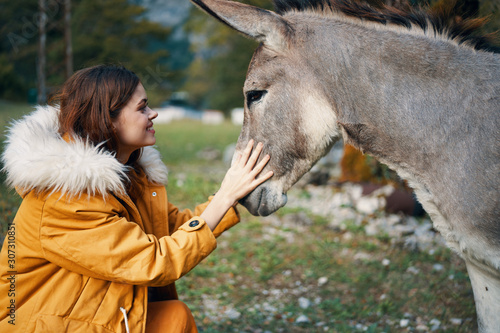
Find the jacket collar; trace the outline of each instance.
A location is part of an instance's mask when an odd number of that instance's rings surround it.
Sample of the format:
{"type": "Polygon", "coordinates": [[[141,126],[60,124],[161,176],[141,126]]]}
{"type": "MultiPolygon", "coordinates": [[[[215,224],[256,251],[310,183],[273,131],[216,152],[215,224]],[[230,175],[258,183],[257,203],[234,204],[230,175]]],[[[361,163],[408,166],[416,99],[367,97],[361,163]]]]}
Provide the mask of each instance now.
{"type": "MultiPolygon", "coordinates": [[[[59,192],[63,195],[77,196],[83,193],[105,195],[110,192],[125,193],[126,172],[128,167],[122,164],[110,153],[79,138],[66,141],[58,132],[59,127],[58,118],[59,108],[49,106],[38,106],[33,113],[12,124],[7,132],[6,147],[2,155],[3,169],[7,174],[7,183],[23,194],[33,190],[59,192]]],[[[139,162],[150,182],[164,185],[167,181],[167,168],[162,162],[159,152],[151,147],[145,147],[139,162]]]]}

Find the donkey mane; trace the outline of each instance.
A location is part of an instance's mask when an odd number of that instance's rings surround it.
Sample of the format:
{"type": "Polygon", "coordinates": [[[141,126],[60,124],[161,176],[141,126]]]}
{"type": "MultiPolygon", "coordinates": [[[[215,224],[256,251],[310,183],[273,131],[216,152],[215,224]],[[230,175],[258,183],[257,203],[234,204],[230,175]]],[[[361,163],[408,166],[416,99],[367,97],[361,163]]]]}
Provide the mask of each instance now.
{"type": "Polygon", "coordinates": [[[500,53],[500,47],[492,45],[493,34],[483,35],[476,35],[477,31],[487,22],[487,18],[478,18],[461,20],[456,18],[451,5],[443,5],[427,11],[421,9],[409,8],[405,11],[392,7],[375,8],[365,3],[349,0],[273,0],[275,11],[281,15],[294,11],[305,11],[322,12],[327,11],[344,14],[348,16],[379,23],[384,25],[393,24],[407,28],[409,31],[414,25],[426,32],[431,28],[435,36],[442,36],[460,45],[465,45],[476,50],[482,50],[496,53],[500,53]]]}

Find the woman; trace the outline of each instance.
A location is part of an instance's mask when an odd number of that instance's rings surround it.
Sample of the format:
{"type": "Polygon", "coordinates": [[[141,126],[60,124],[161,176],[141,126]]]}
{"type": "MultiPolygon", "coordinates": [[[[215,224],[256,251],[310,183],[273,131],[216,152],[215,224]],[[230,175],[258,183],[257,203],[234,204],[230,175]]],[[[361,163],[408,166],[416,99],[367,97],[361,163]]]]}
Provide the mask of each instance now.
{"type": "Polygon", "coordinates": [[[219,190],[208,203],[196,207],[195,211],[180,211],[168,202],[164,184],[166,180],[166,168],[162,163],[158,152],[149,146],[156,144],[153,121],[158,114],[148,107],[145,90],[135,74],[122,67],[98,66],[76,72],[64,85],[59,99],[60,108],[42,107],[11,127],[3,157],[8,182],[24,197],[0,254],[0,298],[0,332],[197,332],[190,310],[177,299],[174,282],[189,271],[216,248],[216,237],[239,221],[239,217],[233,206],[258,185],[272,176],[272,171],[258,176],[269,159],[267,155],[257,163],[263,145],[250,143],[244,153],[237,158],[225,176],[219,190]]]}

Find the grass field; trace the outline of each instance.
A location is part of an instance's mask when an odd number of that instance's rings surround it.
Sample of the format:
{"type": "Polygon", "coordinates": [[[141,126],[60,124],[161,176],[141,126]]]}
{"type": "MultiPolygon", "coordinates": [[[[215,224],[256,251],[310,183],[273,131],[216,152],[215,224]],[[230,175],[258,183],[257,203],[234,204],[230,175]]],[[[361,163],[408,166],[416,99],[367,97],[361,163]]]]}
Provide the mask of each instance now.
{"type": "MultiPolygon", "coordinates": [[[[330,227],[327,219],[313,214],[307,209],[293,209],[285,207],[269,218],[255,218],[241,208],[242,222],[220,237],[217,250],[177,283],[179,294],[192,310],[201,332],[457,332],[477,332],[473,296],[463,262],[446,248],[440,247],[431,251],[410,251],[395,243],[386,235],[368,236],[362,226],[345,221],[346,228],[341,230],[330,227]],[[288,217],[304,213],[313,223],[309,226],[285,223],[288,217]]],[[[182,121],[164,125],[155,125],[158,147],[170,171],[168,190],[170,200],[181,208],[192,208],[216,191],[227,167],[221,158],[210,160],[200,159],[198,152],[208,150],[222,152],[226,146],[236,141],[240,128],[228,123],[210,126],[190,121],[182,121]]],[[[0,220],[2,233],[12,220],[20,200],[2,184],[0,188],[0,220]]],[[[25,105],[0,102],[0,124],[4,125],[9,117],[17,117],[31,109],[25,105]]]]}

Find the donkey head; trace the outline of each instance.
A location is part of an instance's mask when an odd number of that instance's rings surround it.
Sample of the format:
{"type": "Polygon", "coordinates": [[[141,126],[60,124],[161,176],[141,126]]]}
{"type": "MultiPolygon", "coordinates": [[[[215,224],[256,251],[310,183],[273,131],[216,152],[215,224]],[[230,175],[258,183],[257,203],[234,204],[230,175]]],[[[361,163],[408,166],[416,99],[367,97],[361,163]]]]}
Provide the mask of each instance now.
{"type": "Polygon", "coordinates": [[[264,151],[262,155],[270,154],[271,159],[264,171],[273,170],[274,176],[240,201],[252,214],[265,216],[270,214],[286,204],[286,192],[302,176],[326,153],[339,135],[337,122],[332,104],[310,64],[308,51],[307,30],[273,12],[243,4],[224,0],[192,0],[201,8],[214,17],[245,35],[261,42],[254,54],[249,68],[244,86],[245,104],[244,123],[236,148],[237,152],[242,150],[250,139],[264,143],[264,151]]]}

